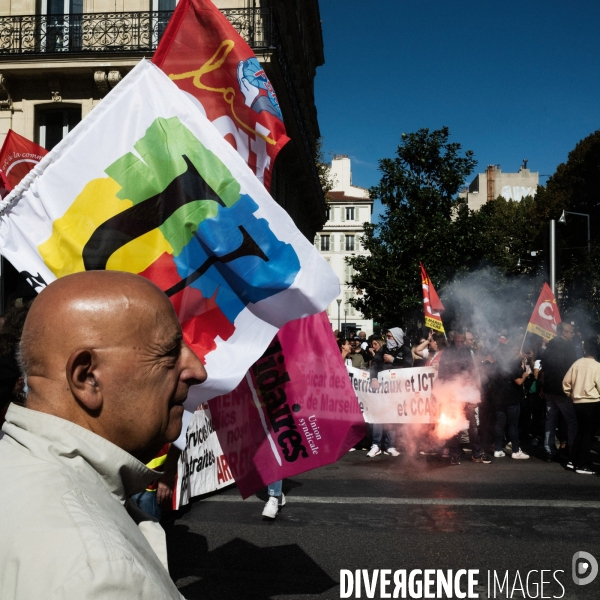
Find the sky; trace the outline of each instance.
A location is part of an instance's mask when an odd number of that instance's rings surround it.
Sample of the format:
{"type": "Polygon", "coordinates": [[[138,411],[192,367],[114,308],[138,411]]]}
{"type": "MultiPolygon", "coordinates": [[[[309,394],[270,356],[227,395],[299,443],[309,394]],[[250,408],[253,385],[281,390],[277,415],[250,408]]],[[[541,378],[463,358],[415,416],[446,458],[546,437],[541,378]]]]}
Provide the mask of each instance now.
{"type": "MultiPolygon", "coordinates": [[[[528,168],[539,173],[541,185],[565,161],[576,143],[600,127],[600,2],[596,0],[531,0],[492,2],[488,0],[381,0],[377,2],[350,0],[320,0],[325,57],[325,64],[317,69],[315,96],[325,158],[328,163],[334,154],[346,154],[351,158],[353,185],[367,188],[379,183],[378,159],[394,157],[402,133],[449,126],[452,141],[474,152],[478,164],[468,183],[489,164],[500,165],[504,172],[516,172],[527,158],[528,168]]],[[[382,209],[376,202],[374,220],[382,209]]]]}

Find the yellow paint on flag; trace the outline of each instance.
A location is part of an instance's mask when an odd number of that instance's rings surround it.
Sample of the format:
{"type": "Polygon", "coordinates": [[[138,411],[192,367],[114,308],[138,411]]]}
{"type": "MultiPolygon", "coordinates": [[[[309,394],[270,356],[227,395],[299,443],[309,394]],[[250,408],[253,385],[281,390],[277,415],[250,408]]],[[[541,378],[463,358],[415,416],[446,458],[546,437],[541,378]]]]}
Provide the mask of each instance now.
{"type": "MultiPolygon", "coordinates": [[[[38,247],[41,256],[48,267],[58,278],[72,273],[85,271],[82,255],[83,249],[95,230],[107,220],[133,206],[131,200],[121,200],[115,195],[121,190],[121,186],[111,178],[101,178],[89,182],[62,217],[53,222],[52,236],[38,247]]],[[[158,228],[119,248],[107,261],[107,270],[120,270],[138,273],[144,270],[165,252],[173,254],[173,249],[158,228]]]]}

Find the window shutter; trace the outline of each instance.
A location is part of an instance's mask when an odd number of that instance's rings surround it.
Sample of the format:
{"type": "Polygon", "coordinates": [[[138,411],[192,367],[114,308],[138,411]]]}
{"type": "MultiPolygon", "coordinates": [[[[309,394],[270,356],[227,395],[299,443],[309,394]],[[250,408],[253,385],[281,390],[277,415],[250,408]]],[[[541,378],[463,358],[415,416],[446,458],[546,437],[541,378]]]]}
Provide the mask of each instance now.
{"type": "Polygon", "coordinates": [[[346,219],[345,218],[345,207],[342,207],[340,208],[341,212],[341,220],[343,223],[346,219]]]}

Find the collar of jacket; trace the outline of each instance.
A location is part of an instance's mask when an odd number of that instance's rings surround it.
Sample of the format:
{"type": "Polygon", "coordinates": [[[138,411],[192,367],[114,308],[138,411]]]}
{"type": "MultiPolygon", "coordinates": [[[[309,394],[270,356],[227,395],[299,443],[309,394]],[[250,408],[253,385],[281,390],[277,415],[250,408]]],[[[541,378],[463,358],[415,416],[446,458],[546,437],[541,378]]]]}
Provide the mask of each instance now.
{"type": "Polygon", "coordinates": [[[147,468],[144,464],[122,449],[107,440],[76,424],[58,417],[30,409],[13,403],[8,409],[3,427],[5,434],[3,443],[15,443],[32,456],[73,470],[93,483],[102,485],[123,504],[130,495],[143,491],[151,483],[160,477],[162,473],[147,468]]]}

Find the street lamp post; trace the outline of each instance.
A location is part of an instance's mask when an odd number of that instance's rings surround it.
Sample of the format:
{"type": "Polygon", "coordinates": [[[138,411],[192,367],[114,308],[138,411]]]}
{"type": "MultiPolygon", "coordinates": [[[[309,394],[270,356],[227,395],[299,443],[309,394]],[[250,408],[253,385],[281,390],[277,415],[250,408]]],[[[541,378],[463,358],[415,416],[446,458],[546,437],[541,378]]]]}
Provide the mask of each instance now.
{"type": "Polygon", "coordinates": [[[566,224],[566,214],[569,214],[578,216],[582,216],[587,218],[587,232],[588,250],[588,254],[591,250],[590,237],[590,216],[589,214],[567,211],[563,210],[562,214],[558,221],[558,222],[562,224],[566,224]]]}
{"type": "Polygon", "coordinates": [[[556,297],[556,256],[555,219],[550,220],[549,243],[549,265],[550,287],[552,292],[556,297]]]}
{"type": "Polygon", "coordinates": [[[338,311],[338,333],[340,330],[340,308],[342,300],[341,299],[337,299],[338,311]]]}

